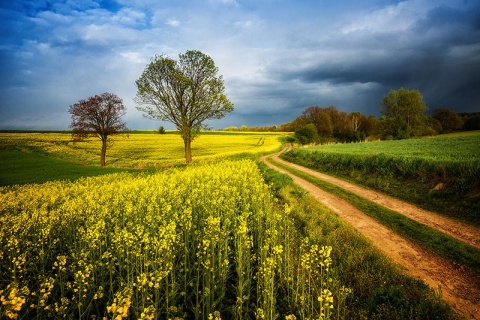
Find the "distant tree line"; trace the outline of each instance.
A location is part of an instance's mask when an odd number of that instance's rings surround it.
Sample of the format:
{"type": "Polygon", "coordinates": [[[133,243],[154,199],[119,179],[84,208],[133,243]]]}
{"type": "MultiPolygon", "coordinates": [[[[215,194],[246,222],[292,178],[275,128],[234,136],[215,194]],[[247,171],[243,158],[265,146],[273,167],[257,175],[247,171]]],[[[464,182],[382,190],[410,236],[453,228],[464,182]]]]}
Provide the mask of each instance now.
{"type": "Polygon", "coordinates": [[[400,89],[392,90],[381,99],[380,104],[381,117],[367,116],[358,112],[347,113],[339,110],[334,105],[326,107],[312,106],[306,108],[301,115],[292,121],[279,126],[261,127],[248,127],[244,125],[240,128],[234,127],[224,128],[230,131],[253,131],[294,132],[297,139],[301,144],[318,143],[330,143],[340,142],[344,143],[364,141],[368,139],[377,140],[407,139],[414,137],[426,136],[463,130],[480,130],[480,113],[462,113],[458,114],[446,108],[438,108],[434,110],[432,115],[425,114],[428,109],[419,90],[400,89]]]}

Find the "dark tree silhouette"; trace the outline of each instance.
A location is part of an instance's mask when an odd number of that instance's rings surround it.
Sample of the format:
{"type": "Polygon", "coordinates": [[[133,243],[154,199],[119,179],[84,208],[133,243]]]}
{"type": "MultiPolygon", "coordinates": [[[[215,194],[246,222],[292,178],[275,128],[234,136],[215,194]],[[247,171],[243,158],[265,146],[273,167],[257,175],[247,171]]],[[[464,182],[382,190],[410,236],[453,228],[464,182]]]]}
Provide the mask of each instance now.
{"type": "Polygon", "coordinates": [[[442,127],[442,132],[445,133],[461,129],[464,123],[463,119],[458,114],[453,111],[449,109],[443,108],[438,108],[434,110],[433,114],[433,118],[437,119],[440,123],[442,127]]]}
{"type": "Polygon", "coordinates": [[[86,100],[82,100],[70,106],[69,111],[72,117],[72,121],[70,126],[73,130],[74,139],[80,140],[90,136],[96,136],[100,138],[102,142],[101,159],[101,167],[105,166],[105,160],[107,147],[107,143],[111,135],[120,134],[128,130],[126,124],[122,119],[126,112],[122,100],[114,94],[110,93],[105,93],[90,97],[86,100]]]}

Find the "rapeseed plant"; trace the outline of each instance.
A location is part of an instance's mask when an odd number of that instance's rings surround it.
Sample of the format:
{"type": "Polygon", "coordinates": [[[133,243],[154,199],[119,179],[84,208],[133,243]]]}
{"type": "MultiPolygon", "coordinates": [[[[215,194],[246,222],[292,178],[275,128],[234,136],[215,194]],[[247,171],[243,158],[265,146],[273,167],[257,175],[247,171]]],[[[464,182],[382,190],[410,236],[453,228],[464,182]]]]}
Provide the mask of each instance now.
{"type": "Polygon", "coordinates": [[[278,302],[287,303],[296,316],[308,315],[311,319],[321,313],[319,295],[330,302],[330,296],[321,295],[327,288],[343,304],[347,289],[340,296],[328,280],[331,266],[330,248],[308,242],[300,243],[294,229],[290,208],[278,206],[253,161],[226,161],[221,163],[172,170],[151,174],[116,174],[93,178],[84,178],[75,182],[57,181],[44,184],[0,188],[0,281],[1,313],[4,318],[90,318],[193,319],[221,318],[248,319],[252,317],[270,319],[280,316],[278,302]],[[277,296],[285,288],[287,298],[277,296]]]}
{"type": "MultiPolygon", "coordinates": [[[[130,134],[128,139],[121,137],[112,137],[112,144],[107,155],[107,165],[115,167],[143,169],[148,168],[157,168],[185,162],[183,144],[181,138],[175,134],[160,135],[156,134],[130,134]]],[[[101,142],[94,138],[88,138],[79,143],[71,141],[71,133],[0,133],[0,143],[5,146],[29,152],[33,149],[64,160],[98,165],[98,151],[101,147],[101,142]]],[[[253,154],[273,152],[279,149],[281,145],[279,138],[286,135],[286,133],[240,133],[234,134],[230,133],[226,135],[219,132],[218,134],[210,133],[205,135],[201,134],[197,137],[192,147],[193,161],[213,160],[237,154],[253,154]],[[260,137],[263,143],[258,143],[260,137]]]]}
{"type": "Polygon", "coordinates": [[[0,301],[1,305],[0,310],[0,315],[4,315],[7,319],[17,319],[22,308],[26,301],[26,296],[30,293],[28,288],[25,286],[19,289],[18,287],[18,283],[14,282],[7,286],[4,290],[0,290],[0,301]]]}

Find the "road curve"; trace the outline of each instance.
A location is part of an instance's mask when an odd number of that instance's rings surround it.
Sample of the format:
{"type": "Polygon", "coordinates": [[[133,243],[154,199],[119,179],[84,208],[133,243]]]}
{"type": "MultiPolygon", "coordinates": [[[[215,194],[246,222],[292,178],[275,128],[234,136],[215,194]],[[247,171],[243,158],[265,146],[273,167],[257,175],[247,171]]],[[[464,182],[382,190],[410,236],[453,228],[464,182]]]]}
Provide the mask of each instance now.
{"type": "MultiPolygon", "coordinates": [[[[278,156],[287,149],[273,155],[262,156],[260,160],[273,169],[292,177],[293,181],[306,190],[316,199],[335,212],[343,219],[354,227],[377,246],[382,252],[396,263],[403,267],[404,271],[412,277],[422,280],[434,289],[441,288],[443,299],[462,315],[468,319],[480,319],[480,280],[455,267],[448,261],[422,248],[418,245],[396,233],[387,227],[381,224],[346,201],[317,187],[311,183],[288,172],[267,161],[267,157],[276,161],[324,180],[353,192],[353,185],[342,180],[325,175],[304,167],[282,160],[278,156]]],[[[356,186],[355,189],[365,189],[361,192],[371,192],[375,194],[376,203],[383,205],[389,202],[391,197],[384,198],[382,194],[356,186]]],[[[407,210],[409,218],[415,219],[416,215],[413,211],[414,205],[407,210]]],[[[475,242],[478,248],[478,232],[467,238],[477,238],[475,242]]],[[[438,215],[431,213],[430,220],[438,215]]],[[[372,195],[368,194],[365,198],[369,199],[372,195]]],[[[398,210],[387,207],[388,208],[398,212],[398,210]]],[[[435,225],[431,228],[439,229],[435,225]]]]}

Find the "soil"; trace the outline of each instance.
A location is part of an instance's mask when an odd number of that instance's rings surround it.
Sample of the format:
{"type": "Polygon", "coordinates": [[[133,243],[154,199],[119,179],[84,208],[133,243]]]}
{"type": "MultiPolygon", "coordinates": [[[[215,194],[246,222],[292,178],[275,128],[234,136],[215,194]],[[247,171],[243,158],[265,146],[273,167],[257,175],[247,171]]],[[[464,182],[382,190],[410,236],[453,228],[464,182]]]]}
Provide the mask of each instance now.
{"type": "Polygon", "coordinates": [[[259,158],[270,167],[292,177],[294,182],[306,190],[315,198],[340,216],[376,245],[384,254],[392,259],[396,264],[400,265],[406,274],[423,281],[432,288],[436,290],[441,289],[442,299],[466,319],[480,319],[480,276],[469,273],[459,266],[424,249],[368,216],[345,200],[322,190],[314,185],[266,161],[267,157],[276,161],[336,185],[385,207],[454,237],[477,248],[480,248],[480,229],[471,226],[419,208],[413,205],[389,196],[301,166],[285,161],[279,158],[280,153],[259,158]]]}

